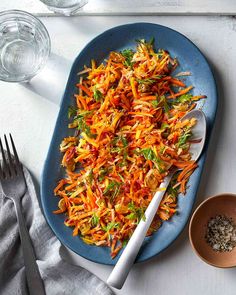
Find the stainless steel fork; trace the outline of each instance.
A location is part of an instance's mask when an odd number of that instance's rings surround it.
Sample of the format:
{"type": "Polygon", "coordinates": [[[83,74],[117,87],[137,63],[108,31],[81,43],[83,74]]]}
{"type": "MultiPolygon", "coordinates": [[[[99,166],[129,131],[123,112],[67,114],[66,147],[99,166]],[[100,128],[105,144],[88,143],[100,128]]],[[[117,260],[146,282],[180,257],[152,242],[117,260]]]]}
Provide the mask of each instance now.
{"type": "Polygon", "coordinates": [[[22,165],[19,160],[17,153],[11,134],[10,135],[10,139],[14,156],[12,156],[10,151],[9,146],[6,135],[4,135],[5,142],[6,148],[6,154],[4,151],[1,139],[0,137],[0,149],[2,156],[2,166],[0,162],[0,181],[4,195],[13,201],[15,207],[17,219],[19,226],[19,230],[24,261],[28,288],[30,295],[45,295],[44,285],[37,266],[35,254],[33,249],[31,240],[24,219],[22,212],[21,205],[21,198],[25,195],[27,188],[22,165]]]}

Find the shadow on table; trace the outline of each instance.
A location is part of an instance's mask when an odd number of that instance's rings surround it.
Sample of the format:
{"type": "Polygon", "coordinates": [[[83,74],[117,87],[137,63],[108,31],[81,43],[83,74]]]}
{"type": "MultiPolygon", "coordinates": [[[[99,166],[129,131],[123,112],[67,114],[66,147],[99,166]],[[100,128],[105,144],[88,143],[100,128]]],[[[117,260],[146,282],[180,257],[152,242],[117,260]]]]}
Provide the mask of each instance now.
{"type": "Polygon", "coordinates": [[[79,17],[73,16],[69,18],[64,18],[63,20],[66,24],[70,26],[73,31],[74,32],[78,31],[80,35],[89,36],[94,36],[94,32],[97,32],[97,34],[103,32],[104,28],[104,18],[97,17],[93,18],[90,18],[90,25],[88,26],[86,22],[83,21],[86,16],[81,16],[79,17]]]}
{"type": "Polygon", "coordinates": [[[211,136],[209,145],[205,164],[201,178],[200,186],[199,187],[197,197],[194,208],[199,205],[202,201],[208,197],[207,192],[208,183],[214,183],[211,178],[214,177],[214,166],[217,155],[216,150],[221,138],[224,131],[222,127],[225,126],[224,121],[226,117],[225,104],[226,102],[224,90],[225,89],[224,84],[216,67],[210,62],[209,62],[213,72],[217,86],[218,96],[218,108],[214,125],[211,136]]]}
{"type": "Polygon", "coordinates": [[[30,82],[26,83],[21,83],[22,87],[24,87],[33,92],[58,105],[59,105],[62,98],[68,77],[72,62],[63,57],[56,54],[52,53],[46,65],[39,74],[36,75],[30,82]]]}

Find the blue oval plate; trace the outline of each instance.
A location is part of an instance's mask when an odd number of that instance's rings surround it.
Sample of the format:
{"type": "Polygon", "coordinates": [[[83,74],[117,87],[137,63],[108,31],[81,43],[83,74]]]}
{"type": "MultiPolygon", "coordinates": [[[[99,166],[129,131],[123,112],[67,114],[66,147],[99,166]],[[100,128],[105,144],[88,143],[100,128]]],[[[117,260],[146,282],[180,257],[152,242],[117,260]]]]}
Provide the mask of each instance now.
{"type": "Polygon", "coordinates": [[[90,260],[98,263],[114,265],[118,259],[119,255],[114,259],[111,259],[109,247],[99,247],[85,244],[79,237],[73,237],[71,228],[67,227],[63,224],[65,217],[63,214],[57,216],[51,212],[57,208],[58,198],[53,195],[53,191],[58,181],[63,175],[63,170],[61,167],[61,155],[59,151],[59,146],[62,139],[70,134],[70,132],[67,127],[68,123],[67,113],[69,105],[74,104],[73,94],[77,91],[75,85],[78,81],[77,72],[81,70],[85,64],[89,65],[91,60],[94,59],[98,62],[102,62],[112,50],[120,51],[126,48],[135,48],[136,44],[135,39],[143,39],[150,40],[153,36],[155,39],[155,47],[164,49],[169,51],[172,57],[177,57],[179,63],[178,72],[187,71],[191,71],[191,76],[186,77],[186,81],[187,85],[194,85],[193,95],[203,94],[208,96],[201,106],[207,118],[208,124],[208,139],[203,153],[199,161],[199,167],[190,178],[189,187],[185,196],[179,196],[178,203],[178,213],[169,222],[164,222],[160,229],[153,236],[146,238],[138,256],[136,262],[144,261],[158,254],[171,244],[178,236],[185,226],[190,215],[197,191],[203,167],[208,142],[215,116],[217,105],[217,98],[216,87],[212,72],[205,58],[200,51],[191,41],[181,34],[169,28],[160,25],[148,23],[134,23],[120,26],[110,29],[93,39],[82,51],[75,60],[71,70],[62,102],[42,175],[41,190],[41,199],[44,212],[48,223],[56,235],[63,244],[78,254],[90,260]]]}

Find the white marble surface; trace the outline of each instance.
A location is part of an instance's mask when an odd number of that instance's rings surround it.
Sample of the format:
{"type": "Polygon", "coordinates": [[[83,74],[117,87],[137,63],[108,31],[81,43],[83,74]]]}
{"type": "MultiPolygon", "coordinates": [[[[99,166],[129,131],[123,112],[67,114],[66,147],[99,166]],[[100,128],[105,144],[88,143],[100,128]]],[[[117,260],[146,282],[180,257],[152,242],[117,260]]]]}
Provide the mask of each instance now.
{"type": "MultiPolygon", "coordinates": [[[[199,191],[196,205],[208,196],[224,192],[235,192],[236,166],[236,158],[235,154],[236,138],[235,134],[236,126],[236,73],[235,69],[236,61],[236,19],[231,17],[178,16],[140,16],[132,17],[78,16],[80,17],[67,18],[59,17],[55,18],[47,17],[41,18],[48,29],[52,40],[52,55],[45,69],[28,85],[12,84],[0,82],[0,135],[10,132],[13,134],[21,159],[34,175],[39,184],[40,176],[59,108],[60,101],[72,61],[89,40],[106,29],[121,24],[142,21],[154,22],[168,26],[177,30],[189,37],[205,54],[213,68],[218,86],[219,94],[219,105],[217,118],[199,191]]],[[[188,239],[186,229],[172,246],[159,256],[147,262],[134,266],[122,290],[115,290],[116,294],[129,295],[155,294],[168,295],[172,294],[179,295],[200,295],[232,295],[236,294],[236,268],[226,270],[214,268],[202,262],[192,251],[188,239]]],[[[106,280],[112,268],[108,266],[100,265],[86,260],[63,248],[62,253],[68,260],[79,264],[92,271],[102,279],[106,280]]]]}

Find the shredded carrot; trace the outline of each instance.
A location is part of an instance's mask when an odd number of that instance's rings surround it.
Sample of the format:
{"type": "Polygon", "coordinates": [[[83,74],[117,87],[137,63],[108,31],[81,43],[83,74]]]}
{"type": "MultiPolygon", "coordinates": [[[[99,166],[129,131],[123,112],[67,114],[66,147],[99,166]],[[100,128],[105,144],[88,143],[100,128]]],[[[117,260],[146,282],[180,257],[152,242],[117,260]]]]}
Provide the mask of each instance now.
{"type": "Polygon", "coordinates": [[[60,209],[56,210],[53,211],[54,214],[60,214],[65,212],[66,211],[66,207],[64,210],[60,209]]]}
{"type": "Polygon", "coordinates": [[[174,85],[182,87],[186,87],[185,83],[184,83],[181,81],[177,79],[172,78],[171,80],[170,78],[171,83],[174,85]]]}
{"type": "Polygon", "coordinates": [[[171,218],[177,210],[178,193],[186,193],[188,180],[198,164],[191,160],[190,148],[191,140],[191,128],[197,123],[193,120],[180,121],[182,117],[196,106],[196,100],[203,99],[205,95],[190,95],[193,86],[188,86],[176,76],[172,76],[173,71],[178,66],[177,59],[172,59],[168,51],[162,50],[156,53],[150,42],[142,40],[138,42],[136,51],[127,49],[121,52],[111,52],[107,60],[98,65],[95,60],[91,60],[91,68],[84,66],[83,70],[79,72],[80,77],[77,86],[79,90],[75,96],[75,106],[69,108],[70,123],[68,127],[76,130],[75,136],[69,136],[61,141],[60,150],[63,154],[62,162],[66,175],[58,184],[54,190],[54,194],[59,197],[58,209],[52,212],[56,214],[66,213],[65,225],[73,228],[73,236],[79,235],[85,243],[101,246],[109,246],[111,250],[111,258],[115,257],[132,234],[138,223],[144,216],[145,211],[164,178],[174,166],[183,170],[173,180],[166,191],[157,213],[147,235],[150,235],[160,227],[162,222],[171,218]]]}
{"type": "Polygon", "coordinates": [[[88,109],[86,101],[81,95],[75,95],[75,96],[77,100],[77,104],[78,104],[83,107],[80,107],[86,110],[88,109]]]}
{"type": "Polygon", "coordinates": [[[82,90],[90,97],[92,96],[92,92],[86,87],[82,84],[76,84],[76,86],[80,88],[82,90]]]}
{"type": "Polygon", "coordinates": [[[157,97],[153,95],[149,95],[151,96],[144,96],[140,97],[140,100],[147,101],[152,101],[156,100],[157,97]]]}
{"type": "Polygon", "coordinates": [[[186,88],[181,90],[178,92],[172,95],[172,97],[178,97],[189,92],[193,87],[194,86],[190,86],[186,88]]]}
{"type": "Polygon", "coordinates": [[[187,173],[195,168],[196,168],[197,164],[194,162],[192,163],[186,167],[184,169],[179,175],[177,179],[177,181],[181,182],[184,178],[187,173]]]}

